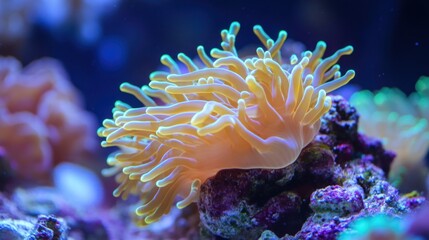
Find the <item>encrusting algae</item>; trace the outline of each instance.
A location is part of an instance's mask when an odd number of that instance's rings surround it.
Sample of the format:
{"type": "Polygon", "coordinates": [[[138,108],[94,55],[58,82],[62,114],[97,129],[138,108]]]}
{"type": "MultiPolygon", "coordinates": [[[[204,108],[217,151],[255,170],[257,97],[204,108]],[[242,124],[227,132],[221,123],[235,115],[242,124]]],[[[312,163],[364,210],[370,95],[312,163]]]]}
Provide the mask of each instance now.
{"type": "Polygon", "coordinates": [[[351,54],[353,49],[350,45],[335,52],[332,56],[322,59],[326,49],[325,42],[319,42],[314,51],[305,51],[299,56],[294,55],[286,63],[279,53],[287,37],[286,31],[280,31],[276,40],[271,39],[260,26],[254,26],[254,32],[264,46],[256,49],[256,56],[243,59],[238,56],[235,45],[236,37],[240,27],[239,23],[233,22],[229,29],[221,32],[222,40],[221,49],[212,49],[209,57],[201,45],[197,49],[200,61],[193,61],[183,53],[178,54],[178,60],[186,66],[187,72],[181,71],[177,62],[167,55],[161,56],[161,62],[169,68],[169,72],[156,71],[151,74],[149,86],[138,87],[125,82],[120,86],[121,91],[134,95],[145,106],[141,107],[132,107],[125,103],[117,101],[113,110],[113,119],[106,119],[98,132],[99,136],[107,138],[102,143],[103,147],[117,146],[120,150],[111,154],[106,162],[113,167],[102,172],[107,176],[116,175],[116,180],[120,185],[114,192],[115,196],[126,198],[130,193],[140,195],[140,206],[136,210],[139,225],[146,225],[156,221],[169,212],[177,195],[183,199],[175,204],[179,208],[183,208],[198,200],[200,186],[207,179],[223,169],[252,169],[256,168],[271,169],[283,168],[294,162],[303,148],[310,143],[318,132],[320,127],[320,118],[331,108],[331,98],[326,94],[348,83],[356,75],[352,69],[341,75],[337,63],[341,56],[351,54]],[[163,104],[158,104],[154,99],[162,100],[163,104]]]}

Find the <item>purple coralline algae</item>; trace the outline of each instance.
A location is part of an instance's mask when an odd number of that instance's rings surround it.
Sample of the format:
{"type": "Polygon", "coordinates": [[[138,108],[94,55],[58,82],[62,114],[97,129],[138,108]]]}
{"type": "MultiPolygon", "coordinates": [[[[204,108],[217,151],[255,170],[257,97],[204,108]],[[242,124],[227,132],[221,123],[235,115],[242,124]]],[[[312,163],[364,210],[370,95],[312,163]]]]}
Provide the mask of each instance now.
{"type": "Polygon", "coordinates": [[[41,215],[35,220],[24,220],[10,219],[8,218],[4,219],[0,219],[0,240],[21,240],[23,239],[28,240],[66,240],[68,235],[67,233],[68,227],[66,223],[62,219],[51,216],[47,216],[41,215]]]}
{"type": "MultiPolygon", "coordinates": [[[[50,240],[63,240],[67,239],[69,227],[63,219],[52,215],[46,215],[40,214],[36,216],[31,215],[23,211],[22,207],[14,201],[12,201],[4,195],[0,193],[0,240],[20,240],[24,239],[29,240],[43,239],[50,240]]],[[[39,201],[34,201],[34,205],[41,205],[39,201]]],[[[45,208],[39,208],[42,209],[48,209],[49,207],[45,208]]]]}
{"type": "Polygon", "coordinates": [[[34,227],[34,228],[30,234],[26,239],[31,240],[37,240],[41,239],[52,240],[66,240],[67,238],[67,225],[60,219],[58,219],[52,216],[44,216],[42,215],[38,217],[37,222],[34,227]]]}
{"type": "Polygon", "coordinates": [[[396,217],[401,217],[423,204],[426,200],[417,194],[402,195],[386,179],[391,164],[395,156],[393,152],[385,150],[380,141],[364,136],[357,131],[359,117],[355,109],[341,97],[335,96],[330,110],[322,119],[322,126],[314,141],[303,149],[297,161],[285,168],[275,170],[261,169],[241,170],[237,169],[220,171],[202,185],[200,198],[198,203],[203,232],[207,238],[250,239],[334,239],[343,231],[348,229],[351,223],[358,218],[380,214],[396,217]]]}
{"type": "Polygon", "coordinates": [[[115,233],[110,232],[107,226],[111,227],[118,224],[120,217],[116,216],[117,221],[113,224],[109,225],[109,213],[99,209],[93,209],[90,214],[82,209],[78,209],[61,196],[54,188],[44,187],[29,189],[17,189],[11,197],[0,193],[0,240],[31,239],[50,239],[54,240],[71,239],[79,240],[88,239],[121,239],[113,237],[121,232],[115,233]]]}

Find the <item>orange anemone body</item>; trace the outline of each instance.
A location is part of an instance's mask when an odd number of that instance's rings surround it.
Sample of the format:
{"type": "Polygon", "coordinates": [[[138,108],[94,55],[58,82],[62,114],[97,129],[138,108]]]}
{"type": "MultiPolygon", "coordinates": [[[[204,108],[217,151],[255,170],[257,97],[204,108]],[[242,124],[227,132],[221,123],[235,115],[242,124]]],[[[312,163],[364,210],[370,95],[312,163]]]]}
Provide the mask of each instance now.
{"type": "Polygon", "coordinates": [[[156,221],[164,214],[168,213],[177,195],[183,198],[175,205],[180,208],[185,207],[198,199],[200,185],[207,179],[223,169],[245,169],[260,168],[273,169],[286,167],[295,161],[302,149],[313,140],[320,127],[320,117],[330,109],[331,100],[327,93],[345,84],[354,77],[354,71],[350,70],[342,76],[337,62],[341,56],[351,54],[354,49],[350,46],[339,50],[329,57],[322,59],[327,45],[323,42],[319,42],[314,51],[306,51],[300,56],[293,55],[288,63],[284,63],[279,53],[287,37],[285,30],[279,33],[277,40],[271,39],[260,26],[255,26],[254,31],[265,47],[257,48],[255,57],[242,58],[238,56],[234,43],[240,26],[234,21],[229,30],[221,31],[222,41],[222,49],[213,49],[208,57],[201,45],[197,50],[200,61],[193,61],[181,52],[177,57],[187,68],[186,72],[182,73],[176,62],[167,54],[162,57],[161,62],[169,68],[169,72],[158,71],[151,74],[149,86],[137,87],[127,83],[121,84],[121,90],[133,95],[141,101],[144,107],[134,108],[122,102],[116,102],[112,119],[106,119],[98,132],[100,136],[105,137],[102,146],[116,146],[121,148],[107,159],[112,168],[104,170],[104,175],[116,175],[116,179],[120,184],[113,195],[127,197],[130,193],[139,195],[141,199],[141,206],[137,208],[138,222],[143,225],[156,221]],[[159,106],[154,99],[162,100],[163,104],[159,106]]]}

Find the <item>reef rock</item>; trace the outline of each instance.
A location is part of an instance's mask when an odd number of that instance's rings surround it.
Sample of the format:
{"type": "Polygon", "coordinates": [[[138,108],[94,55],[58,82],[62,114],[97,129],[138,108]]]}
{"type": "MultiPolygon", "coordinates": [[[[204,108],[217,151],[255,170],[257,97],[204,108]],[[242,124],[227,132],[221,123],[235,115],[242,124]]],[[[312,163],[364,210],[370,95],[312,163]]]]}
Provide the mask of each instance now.
{"type": "Polygon", "coordinates": [[[382,213],[396,217],[400,217],[421,205],[426,199],[417,195],[401,195],[386,179],[391,164],[396,154],[384,149],[380,141],[358,134],[358,113],[346,100],[339,96],[332,98],[332,107],[322,119],[322,124],[319,133],[311,144],[304,148],[296,161],[285,168],[273,170],[263,169],[240,170],[236,169],[219,171],[215,176],[210,178],[202,185],[200,198],[198,203],[203,230],[209,238],[216,237],[231,239],[334,239],[357,218],[382,213]]]}

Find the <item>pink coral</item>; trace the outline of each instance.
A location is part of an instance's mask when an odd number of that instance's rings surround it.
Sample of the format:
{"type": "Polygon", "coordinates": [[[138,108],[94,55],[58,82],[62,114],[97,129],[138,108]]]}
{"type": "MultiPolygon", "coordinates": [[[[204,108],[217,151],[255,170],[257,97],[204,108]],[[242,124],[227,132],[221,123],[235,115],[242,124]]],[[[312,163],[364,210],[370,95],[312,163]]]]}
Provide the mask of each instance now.
{"type": "Polygon", "coordinates": [[[96,145],[92,135],[95,124],[94,117],[82,109],[82,102],[78,92],[68,80],[64,70],[60,63],[51,59],[40,59],[23,68],[17,59],[3,56],[0,61],[0,145],[5,149],[7,158],[11,160],[11,164],[18,176],[26,178],[34,178],[45,173],[58,163],[64,161],[75,160],[92,151],[96,145]]]}

